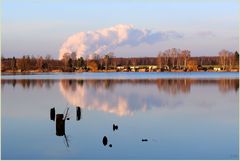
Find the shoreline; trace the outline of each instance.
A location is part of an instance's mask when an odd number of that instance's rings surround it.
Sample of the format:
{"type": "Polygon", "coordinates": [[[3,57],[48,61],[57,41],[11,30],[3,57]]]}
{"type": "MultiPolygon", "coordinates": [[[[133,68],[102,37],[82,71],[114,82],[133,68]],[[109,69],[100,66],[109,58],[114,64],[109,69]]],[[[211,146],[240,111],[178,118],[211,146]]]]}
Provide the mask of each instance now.
{"type": "Polygon", "coordinates": [[[6,74],[14,74],[12,75],[19,74],[29,74],[52,73],[114,73],[112,72],[121,73],[183,73],[200,72],[208,72],[212,73],[229,72],[239,72],[239,70],[233,70],[229,71],[225,70],[219,71],[211,70],[203,71],[205,70],[191,71],[176,70],[172,71],[140,71],[136,72],[132,71],[120,71],[112,70],[104,71],[106,70],[96,71],[82,71],[66,72],[58,70],[46,71],[33,70],[27,71],[21,72],[23,71],[16,71],[8,70],[6,71],[1,71],[1,75],[6,74]]]}

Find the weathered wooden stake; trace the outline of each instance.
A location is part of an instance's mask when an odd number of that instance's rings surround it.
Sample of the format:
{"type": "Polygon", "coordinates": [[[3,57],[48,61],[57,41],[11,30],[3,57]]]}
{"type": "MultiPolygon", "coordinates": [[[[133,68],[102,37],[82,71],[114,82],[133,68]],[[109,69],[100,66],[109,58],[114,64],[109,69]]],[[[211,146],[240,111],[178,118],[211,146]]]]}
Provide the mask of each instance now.
{"type": "Polygon", "coordinates": [[[65,135],[65,124],[64,115],[62,114],[57,114],[56,117],[56,134],[57,136],[61,136],[65,135]]]}
{"type": "Polygon", "coordinates": [[[55,121],[55,108],[51,108],[50,111],[50,119],[54,121],[55,121]]]}

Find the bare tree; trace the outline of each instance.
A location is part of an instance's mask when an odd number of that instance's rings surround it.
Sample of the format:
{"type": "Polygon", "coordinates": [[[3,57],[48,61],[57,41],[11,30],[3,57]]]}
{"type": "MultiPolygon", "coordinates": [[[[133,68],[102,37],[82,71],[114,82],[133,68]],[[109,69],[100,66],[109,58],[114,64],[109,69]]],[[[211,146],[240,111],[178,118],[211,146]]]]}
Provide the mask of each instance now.
{"type": "Polygon", "coordinates": [[[167,50],[163,52],[163,57],[165,67],[166,66],[168,66],[169,56],[169,50],[167,50]]]}
{"type": "Polygon", "coordinates": [[[108,70],[109,56],[107,53],[104,57],[105,67],[106,72],[108,70]]]}
{"type": "Polygon", "coordinates": [[[113,58],[112,61],[114,69],[118,68],[117,67],[117,59],[115,58],[113,58]]]}
{"type": "Polygon", "coordinates": [[[231,71],[234,64],[234,53],[233,52],[229,52],[228,55],[227,59],[228,57],[228,66],[230,71],[231,71]]]}
{"type": "Polygon", "coordinates": [[[11,61],[11,66],[12,70],[16,70],[17,68],[16,62],[16,58],[14,56],[11,61]]]}
{"type": "Polygon", "coordinates": [[[220,61],[219,59],[220,62],[219,62],[223,69],[224,71],[226,68],[227,59],[228,55],[229,51],[228,51],[224,49],[219,52],[219,57],[220,61]]]}
{"type": "Polygon", "coordinates": [[[238,66],[239,69],[239,55],[238,51],[235,51],[234,56],[234,65],[238,66]]]}
{"type": "Polygon", "coordinates": [[[190,57],[190,53],[192,53],[188,50],[184,50],[180,53],[182,53],[182,56],[184,60],[184,67],[186,70],[187,65],[187,61],[190,57]]]}
{"type": "Polygon", "coordinates": [[[104,56],[105,68],[105,70],[108,70],[109,67],[108,67],[110,63],[112,66],[112,58],[114,57],[114,53],[112,52],[110,52],[104,56]]]}
{"type": "Polygon", "coordinates": [[[172,48],[170,51],[171,61],[172,68],[176,67],[175,66],[175,63],[177,55],[178,52],[176,48],[172,48]]]}
{"type": "Polygon", "coordinates": [[[131,58],[131,64],[134,66],[138,65],[137,64],[137,59],[135,58],[131,58]]]}
{"type": "Polygon", "coordinates": [[[31,68],[31,60],[29,55],[27,55],[26,58],[26,65],[25,63],[26,67],[26,70],[30,70],[31,68]]]}
{"type": "Polygon", "coordinates": [[[104,61],[105,63],[104,58],[106,56],[100,56],[99,65],[100,63],[100,69],[103,69],[104,61]]]}
{"type": "Polygon", "coordinates": [[[37,69],[42,69],[43,61],[43,60],[42,56],[38,57],[37,60],[36,65],[37,69]]]}
{"type": "Polygon", "coordinates": [[[182,60],[181,52],[180,50],[177,54],[177,67],[180,68],[182,60]]]}
{"type": "Polygon", "coordinates": [[[26,59],[25,54],[20,60],[19,58],[18,67],[18,68],[22,70],[23,71],[27,70],[26,69],[26,59]]]}
{"type": "Polygon", "coordinates": [[[113,66],[113,62],[112,61],[114,57],[114,53],[113,52],[109,52],[107,55],[109,56],[109,65],[112,66],[113,66]]]}
{"type": "Polygon", "coordinates": [[[65,70],[66,69],[68,65],[68,62],[70,58],[70,54],[68,53],[64,53],[63,58],[62,56],[62,61],[64,65],[65,70]]]}
{"type": "Polygon", "coordinates": [[[163,57],[163,53],[161,51],[158,53],[157,62],[157,63],[160,69],[162,68],[162,64],[163,60],[162,61],[163,57]]]}

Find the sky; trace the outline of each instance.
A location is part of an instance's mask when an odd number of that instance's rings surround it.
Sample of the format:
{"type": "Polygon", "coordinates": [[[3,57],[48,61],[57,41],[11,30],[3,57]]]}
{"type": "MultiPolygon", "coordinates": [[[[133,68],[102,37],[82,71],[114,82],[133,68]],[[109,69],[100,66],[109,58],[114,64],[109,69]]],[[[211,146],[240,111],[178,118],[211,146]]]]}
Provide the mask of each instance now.
{"type": "MultiPolygon", "coordinates": [[[[232,51],[239,50],[239,23],[238,18],[239,2],[236,0],[222,0],[218,1],[214,0],[210,1],[203,0],[189,1],[185,0],[179,1],[175,0],[165,1],[164,0],[156,1],[152,0],[148,1],[125,0],[121,1],[97,0],[84,1],[70,0],[52,0],[48,1],[34,0],[2,0],[2,23],[1,21],[2,35],[1,54],[5,57],[11,57],[13,56],[20,57],[27,54],[37,56],[41,55],[44,56],[48,54],[55,58],[59,58],[59,53],[64,44],[70,36],[80,32],[86,33],[89,31],[98,31],[104,29],[113,27],[120,24],[125,25],[131,25],[135,28],[142,31],[148,30],[154,33],[159,32],[163,33],[170,32],[174,32],[182,36],[180,37],[170,37],[166,39],[149,44],[144,41],[132,46],[132,45],[125,43],[110,49],[116,56],[121,57],[132,57],[137,56],[141,57],[150,56],[156,56],[159,51],[163,51],[170,48],[190,49],[192,56],[218,55],[219,50],[225,49],[232,51]]],[[[92,48],[85,41],[85,47],[92,48]]]]}

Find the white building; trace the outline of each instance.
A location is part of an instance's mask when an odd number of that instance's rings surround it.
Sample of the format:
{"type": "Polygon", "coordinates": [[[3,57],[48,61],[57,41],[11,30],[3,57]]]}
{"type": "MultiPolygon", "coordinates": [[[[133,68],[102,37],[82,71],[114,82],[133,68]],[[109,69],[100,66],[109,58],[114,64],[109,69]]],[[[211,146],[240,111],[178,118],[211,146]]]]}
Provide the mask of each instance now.
{"type": "Polygon", "coordinates": [[[217,67],[212,68],[215,70],[213,71],[221,71],[221,68],[217,67]]]}

